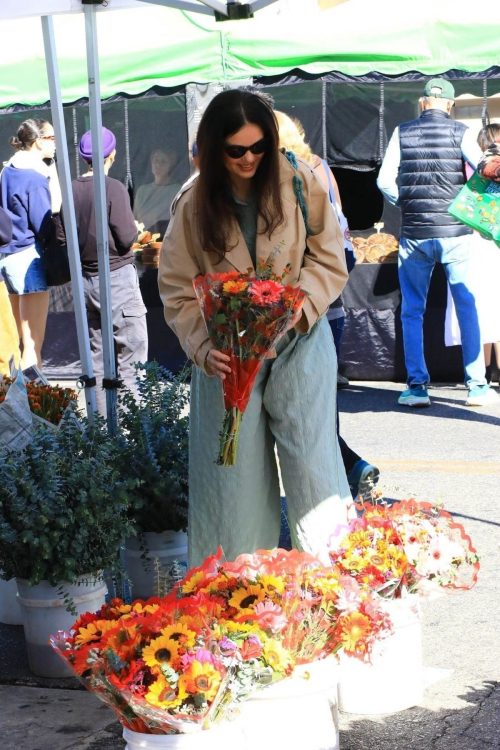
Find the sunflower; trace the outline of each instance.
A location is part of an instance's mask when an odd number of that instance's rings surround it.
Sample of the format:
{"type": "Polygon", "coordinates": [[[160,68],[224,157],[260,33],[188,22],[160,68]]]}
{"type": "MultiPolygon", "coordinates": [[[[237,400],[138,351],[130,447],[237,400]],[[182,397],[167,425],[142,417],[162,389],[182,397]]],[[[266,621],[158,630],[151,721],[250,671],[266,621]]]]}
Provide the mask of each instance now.
{"type": "Polygon", "coordinates": [[[265,599],[266,591],[260,584],[251,584],[249,586],[236,590],[229,601],[229,605],[237,609],[240,614],[248,614],[252,613],[256,604],[265,599]]]}
{"type": "Polygon", "coordinates": [[[267,663],[274,671],[285,672],[288,667],[292,664],[292,659],[290,653],[286,650],[283,647],[279,641],[272,639],[267,639],[264,643],[263,656],[267,663]]]}
{"type": "Polygon", "coordinates": [[[179,677],[179,690],[183,690],[190,694],[204,694],[208,702],[214,698],[220,685],[223,676],[208,662],[202,663],[195,660],[187,668],[184,673],[179,677]]]}
{"type": "Polygon", "coordinates": [[[177,692],[161,674],[156,681],[149,687],[149,691],[145,696],[145,700],[152,705],[161,708],[177,708],[188,696],[179,683],[177,692]]]}
{"type": "Polygon", "coordinates": [[[191,647],[195,645],[196,633],[185,624],[180,622],[175,625],[169,625],[161,629],[161,635],[176,642],[184,647],[191,647]]]}
{"type": "Polygon", "coordinates": [[[184,582],[181,588],[183,594],[188,594],[193,592],[197,590],[199,586],[205,579],[205,573],[202,571],[198,571],[192,575],[189,579],[184,582]]]}
{"type": "Polygon", "coordinates": [[[273,593],[283,594],[285,590],[285,581],[283,577],[279,577],[272,575],[263,574],[260,577],[259,583],[262,585],[268,594],[275,594],[273,593]]]}
{"type": "Polygon", "coordinates": [[[161,666],[164,664],[169,663],[178,658],[179,654],[179,645],[173,640],[164,636],[160,636],[159,638],[152,640],[150,644],[143,649],[142,657],[146,665],[150,667],[161,666]]]}
{"type": "Polygon", "coordinates": [[[345,650],[349,652],[353,652],[361,646],[363,651],[365,646],[360,643],[371,633],[371,621],[367,616],[357,612],[355,612],[346,616],[343,620],[341,627],[341,636],[345,650]]]}
{"type": "Polygon", "coordinates": [[[99,640],[105,632],[117,627],[117,622],[113,620],[110,621],[106,620],[99,620],[90,623],[85,627],[80,627],[79,632],[75,639],[75,644],[82,645],[99,640]]]}

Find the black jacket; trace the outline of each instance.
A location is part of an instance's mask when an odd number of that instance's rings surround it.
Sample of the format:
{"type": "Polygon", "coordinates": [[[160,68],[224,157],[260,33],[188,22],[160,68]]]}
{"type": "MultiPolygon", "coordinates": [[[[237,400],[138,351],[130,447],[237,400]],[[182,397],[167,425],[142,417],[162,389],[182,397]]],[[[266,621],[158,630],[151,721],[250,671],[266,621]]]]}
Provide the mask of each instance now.
{"type": "Polygon", "coordinates": [[[10,244],[12,237],[12,221],[10,216],[7,211],[0,207],[0,248],[4,247],[10,244]]]}
{"type": "Polygon", "coordinates": [[[453,120],[450,116],[439,110],[425,110],[419,118],[399,125],[399,133],[401,156],[399,172],[399,203],[402,213],[401,236],[410,239],[420,239],[454,237],[469,234],[473,231],[447,213],[449,206],[466,182],[461,145],[466,126],[453,120]]]}

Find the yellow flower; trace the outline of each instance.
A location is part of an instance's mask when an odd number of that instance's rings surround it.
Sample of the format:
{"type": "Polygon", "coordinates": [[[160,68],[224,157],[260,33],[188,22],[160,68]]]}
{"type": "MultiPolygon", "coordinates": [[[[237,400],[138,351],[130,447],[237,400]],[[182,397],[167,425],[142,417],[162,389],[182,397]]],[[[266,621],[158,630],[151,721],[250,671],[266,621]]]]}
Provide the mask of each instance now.
{"type": "Polygon", "coordinates": [[[214,698],[220,685],[222,677],[220,673],[208,662],[203,663],[194,660],[187,668],[183,674],[179,677],[179,689],[190,694],[194,694],[203,693],[208,701],[214,698]]]}
{"type": "Polygon", "coordinates": [[[75,644],[82,645],[99,640],[105,632],[117,627],[118,623],[115,621],[100,620],[90,623],[85,627],[79,628],[79,633],[76,637],[75,644]]]}
{"type": "Polygon", "coordinates": [[[260,629],[258,625],[256,624],[241,622],[236,623],[236,622],[227,619],[221,627],[221,631],[226,630],[229,632],[252,632],[256,631],[260,629]]]}
{"type": "Polygon", "coordinates": [[[149,691],[145,696],[145,700],[152,705],[161,708],[173,708],[177,707],[188,697],[186,693],[179,684],[178,693],[170,685],[163,675],[160,675],[155,683],[149,687],[149,691]]]}
{"type": "Polygon", "coordinates": [[[263,651],[263,655],[269,666],[274,670],[284,672],[292,663],[292,659],[290,653],[286,650],[283,647],[279,641],[272,639],[265,639],[263,651]]]}
{"type": "Polygon", "coordinates": [[[143,606],[140,602],[136,602],[133,606],[130,605],[125,605],[119,609],[124,610],[128,606],[128,611],[123,616],[124,620],[130,618],[135,614],[152,614],[159,609],[159,604],[150,604],[143,606]]]}
{"type": "Polygon", "coordinates": [[[345,617],[342,623],[342,628],[341,635],[344,648],[348,651],[354,651],[360,647],[365,651],[365,646],[360,642],[370,634],[371,628],[371,623],[368,617],[358,612],[355,612],[345,617]]]}
{"type": "Polygon", "coordinates": [[[186,594],[191,593],[197,590],[198,585],[205,579],[205,574],[203,571],[199,571],[192,575],[182,586],[182,593],[186,594]]]}
{"type": "Polygon", "coordinates": [[[253,613],[254,609],[257,604],[265,599],[265,590],[260,584],[252,584],[244,588],[237,589],[233,594],[229,601],[229,605],[238,609],[239,609],[241,614],[248,614],[253,613]]]}
{"type": "Polygon", "coordinates": [[[269,575],[263,574],[260,578],[259,583],[263,586],[267,593],[272,594],[276,592],[280,594],[284,593],[285,589],[285,581],[283,577],[278,577],[273,575],[269,575]]]}
{"type": "Polygon", "coordinates": [[[160,666],[169,663],[177,658],[179,654],[179,645],[173,640],[164,636],[160,636],[159,638],[152,640],[150,644],[143,649],[142,657],[146,665],[150,667],[160,666]]]}
{"type": "Polygon", "coordinates": [[[195,645],[196,633],[189,629],[187,625],[179,622],[175,625],[169,625],[161,630],[161,635],[176,642],[186,647],[191,647],[195,645]]]}
{"type": "Polygon", "coordinates": [[[238,280],[230,280],[224,283],[223,288],[224,292],[228,294],[237,294],[243,291],[248,287],[248,283],[240,279],[238,280]]]}

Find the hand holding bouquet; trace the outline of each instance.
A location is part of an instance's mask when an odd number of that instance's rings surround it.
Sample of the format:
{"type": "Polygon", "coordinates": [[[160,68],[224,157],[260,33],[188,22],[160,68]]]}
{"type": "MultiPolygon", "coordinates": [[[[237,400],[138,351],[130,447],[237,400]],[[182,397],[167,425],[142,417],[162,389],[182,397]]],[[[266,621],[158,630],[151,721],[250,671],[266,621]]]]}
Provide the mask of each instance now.
{"type": "Polygon", "coordinates": [[[251,276],[251,269],[246,273],[231,272],[200,276],[193,280],[193,284],[207,328],[211,340],[215,349],[229,357],[228,364],[231,370],[223,380],[223,390],[225,411],[217,463],[222,466],[233,466],[236,460],[239,432],[242,416],[248,404],[254,382],[264,360],[299,314],[307,294],[300,289],[283,283],[289,268],[280,276],[273,274],[273,253],[268,261],[259,263],[255,276],[251,276]]]}

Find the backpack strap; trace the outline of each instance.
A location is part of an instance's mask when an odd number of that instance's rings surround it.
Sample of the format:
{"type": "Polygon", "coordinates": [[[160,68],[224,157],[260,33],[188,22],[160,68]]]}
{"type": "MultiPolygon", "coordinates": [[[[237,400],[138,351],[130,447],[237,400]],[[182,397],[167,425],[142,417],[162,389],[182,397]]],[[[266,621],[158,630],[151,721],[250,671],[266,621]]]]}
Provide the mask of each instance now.
{"type": "MultiPolygon", "coordinates": [[[[306,231],[306,237],[310,236],[311,232],[308,223],[308,210],[303,193],[303,183],[301,178],[296,173],[293,177],[293,188],[299,204],[302,214],[306,231]]],[[[291,151],[285,151],[285,156],[296,172],[298,170],[298,166],[295,154],[291,151]]]]}

